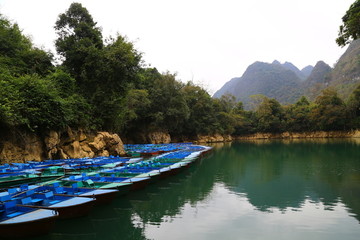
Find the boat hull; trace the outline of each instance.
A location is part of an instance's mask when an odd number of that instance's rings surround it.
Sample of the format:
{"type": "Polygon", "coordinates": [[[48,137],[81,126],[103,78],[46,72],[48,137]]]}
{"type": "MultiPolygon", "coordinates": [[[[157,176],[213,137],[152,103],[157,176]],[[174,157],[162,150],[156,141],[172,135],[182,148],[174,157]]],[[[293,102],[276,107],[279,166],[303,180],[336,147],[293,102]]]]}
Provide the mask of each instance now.
{"type": "Polygon", "coordinates": [[[87,199],[80,197],[74,197],[72,200],[73,202],[64,201],[57,204],[52,205],[48,206],[40,206],[28,205],[24,205],[25,207],[29,207],[42,209],[53,210],[58,212],[59,214],[59,218],[62,219],[67,219],[81,217],[86,215],[90,212],[94,205],[95,200],[91,199],[87,199]],[[82,199],[84,200],[79,200],[75,202],[74,203],[75,199],[82,199]]]}
{"type": "MultiPolygon", "coordinates": [[[[55,221],[58,217],[58,214],[53,213],[47,217],[40,219],[36,219],[28,221],[10,222],[6,221],[0,223],[0,234],[1,238],[8,238],[31,237],[43,235],[48,234],[54,226],[55,221]]],[[[50,211],[48,210],[37,210],[40,211],[50,211]]],[[[20,216],[23,218],[25,216],[20,216]]]]}

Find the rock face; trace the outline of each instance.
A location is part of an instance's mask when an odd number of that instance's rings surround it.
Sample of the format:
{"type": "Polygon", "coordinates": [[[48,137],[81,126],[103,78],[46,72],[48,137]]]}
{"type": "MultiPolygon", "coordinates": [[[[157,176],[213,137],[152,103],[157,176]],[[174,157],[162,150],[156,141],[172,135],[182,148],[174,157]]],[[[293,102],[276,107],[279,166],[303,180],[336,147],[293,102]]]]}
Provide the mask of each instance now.
{"type": "Polygon", "coordinates": [[[235,137],[235,139],[239,139],[237,140],[244,139],[285,139],[289,138],[293,139],[298,138],[349,138],[353,137],[356,138],[360,137],[360,130],[355,130],[357,131],[351,131],[347,132],[343,131],[333,131],[327,132],[321,131],[313,132],[293,133],[287,132],[275,134],[269,133],[259,133],[235,137]]]}
{"type": "Polygon", "coordinates": [[[200,143],[208,143],[225,142],[231,141],[234,139],[229,135],[223,135],[225,136],[218,134],[214,134],[216,135],[209,135],[203,136],[205,135],[199,135],[195,141],[193,142],[200,143]]]}
{"type": "Polygon", "coordinates": [[[171,137],[169,133],[161,132],[152,132],[148,134],[147,139],[148,137],[148,142],[152,143],[152,144],[169,143],[171,142],[171,137]]]}
{"type": "Polygon", "coordinates": [[[42,138],[34,134],[28,134],[22,137],[22,141],[17,141],[12,139],[1,142],[0,147],[0,159],[2,163],[7,162],[21,162],[33,160],[38,161],[46,159],[57,159],[78,158],[115,155],[125,155],[123,143],[119,136],[116,134],[112,134],[107,132],[85,133],[81,130],[75,131],[69,128],[67,131],[63,132],[50,131],[42,138]]]}
{"type": "Polygon", "coordinates": [[[43,153],[44,144],[38,136],[31,134],[26,134],[21,136],[21,140],[17,139],[14,141],[5,141],[1,144],[0,153],[0,158],[1,162],[20,162],[33,160],[38,161],[42,160],[44,156],[43,153]]]}

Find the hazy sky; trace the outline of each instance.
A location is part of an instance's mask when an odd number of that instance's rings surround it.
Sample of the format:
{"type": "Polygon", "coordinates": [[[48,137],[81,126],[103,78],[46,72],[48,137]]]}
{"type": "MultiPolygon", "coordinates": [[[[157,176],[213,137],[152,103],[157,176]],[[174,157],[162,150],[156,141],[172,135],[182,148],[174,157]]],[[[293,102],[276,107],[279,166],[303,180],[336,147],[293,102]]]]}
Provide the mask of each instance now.
{"type": "MultiPolygon", "coordinates": [[[[272,62],[275,58],[281,62],[290,61],[300,69],[308,65],[314,65],[320,59],[333,66],[345,49],[337,46],[335,42],[342,16],[355,0],[100,0],[77,0],[85,6],[103,31],[103,36],[115,35],[119,33],[127,36],[129,40],[134,42],[137,49],[143,53],[145,62],[163,72],[168,70],[178,74],[178,78],[184,81],[191,80],[200,84],[212,93],[232,78],[241,76],[248,66],[256,61],[272,62]]],[[[53,27],[59,14],[65,12],[73,1],[63,0],[0,0],[0,13],[17,23],[26,35],[30,35],[37,46],[41,46],[54,51],[55,32],[53,27]]]]}

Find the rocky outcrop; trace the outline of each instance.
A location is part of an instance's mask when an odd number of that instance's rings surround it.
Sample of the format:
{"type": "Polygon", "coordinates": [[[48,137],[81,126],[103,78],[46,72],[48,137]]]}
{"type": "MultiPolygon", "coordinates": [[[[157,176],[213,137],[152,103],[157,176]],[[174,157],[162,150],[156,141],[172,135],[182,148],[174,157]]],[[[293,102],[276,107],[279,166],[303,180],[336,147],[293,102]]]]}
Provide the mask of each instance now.
{"type": "Polygon", "coordinates": [[[75,131],[70,128],[63,132],[50,131],[42,138],[33,133],[27,134],[19,140],[11,139],[1,142],[0,147],[0,159],[2,163],[7,162],[22,162],[32,160],[38,161],[46,159],[57,159],[78,158],[115,155],[125,155],[123,143],[119,136],[108,132],[86,133],[80,129],[75,131]]]}
{"type": "Polygon", "coordinates": [[[29,161],[33,160],[38,161],[42,160],[44,157],[43,152],[44,145],[39,137],[33,134],[24,134],[26,135],[19,136],[12,141],[8,139],[1,144],[2,146],[0,149],[0,158],[1,162],[18,162],[29,161]]]}
{"type": "Polygon", "coordinates": [[[257,133],[248,135],[238,136],[237,136],[233,138],[239,140],[242,139],[285,139],[292,138],[290,139],[301,138],[352,138],[350,137],[359,138],[360,136],[360,130],[355,130],[357,131],[331,131],[327,132],[323,131],[310,132],[294,133],[290,132],[278,133],[257,133]]]}
{"type": "Polygon", "coordinates": [[[197,136],[197,139],[193,142],[198,143],[209,143],[224,142],[228,142],[233,140],[233,138],[229,135],[225,135],[215,134],[213,135],[201,135],[197,136]]]}
{"type": "Polygon", "coordinates": [[[170,143],[171,141],[171,137],[169,133],[163,132],[152,132],[147,135],[148,142],[153,144],[170,143]]]}

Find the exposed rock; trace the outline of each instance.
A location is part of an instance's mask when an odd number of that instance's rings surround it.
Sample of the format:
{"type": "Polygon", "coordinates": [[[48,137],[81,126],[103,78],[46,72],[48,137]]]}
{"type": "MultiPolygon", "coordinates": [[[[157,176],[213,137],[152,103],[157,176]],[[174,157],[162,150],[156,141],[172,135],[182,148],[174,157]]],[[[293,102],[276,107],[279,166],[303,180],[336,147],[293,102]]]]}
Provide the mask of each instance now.
{"type": "Polygon", "coordinates": [[[64,132],[51,131],[42,139],[34,133],[28,133],[20,137],[15,137],[0,142],[0,158],[1,162],[22,162],[31,160],[40,161],[46,159],[56,159],[79,158],[115,155],[125,155],[125,153],[122,141],[118,135],[105,132],[99,132],[95,134],[87,134],[80,130],[73,130],[69,128],[64,132]]]}
{"type": "Polygon", "coordinates": [[[169,133],[161,132],[152,132],[147,135],[148,142],[149,142],[153,144],[170,143],[171,141],[171,137],[169,133]]]}
{"type": "Polygon", "coordinates": [[[232,137],[229,135],[225,135],[223,136],[219,134],[214,134],[216,135],[209,135],[203,136],[205,135],[199,135],[195,141],[197,143],[208,143],[223,142],[232,141],[232,137]]]}
{"type": "Polygon", "coordinates": [[[92,142],[89,143],[89,146],[93,152],[97,155],[102,154],[102,155],[106,154],[106,152],[103,151],[106,150],[108,154],[113,155],[125,155],[125,152],[122,141],[118,135],[116,134],[111,134],[107,132],[99,132],[92,142]]]}
{"type": "Polygon", "coordinates": [[[58,146],[60,143],[60,137],[57,131],[50,131],[48,135],[49,136],[46,136],[44,140],[46,148],[47,154],[47,158],[50,159],[56,158],[56,157],[58,154],[58,146]]]}
{"type": "Polygon", "coordinates": [[[360,136],[360,130],[355,130],[357,131],[331,131],[327,132],[323,131],[308,132],[296,133],[288,132],[272,134],[274,133],[257,133],[248,135],[240,136],[235,137],[235,139],[274,139],[295,138],[352,138],[350,137],[359,138],[360,136]]]}
{"type": "Polygon", "coordinates": [[[44,150],[43,152],[44,145],[42,141],[41,141],[39,137],[33,134],[26,134],[21,137],[21,142],[15,140],[13,141],[6,141],[2,143],[2,148],[0,154],[0,159],[2,163],[11,162],[39,161],[44,158],[44,150]]]}

